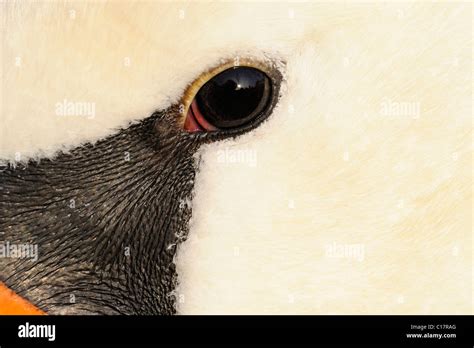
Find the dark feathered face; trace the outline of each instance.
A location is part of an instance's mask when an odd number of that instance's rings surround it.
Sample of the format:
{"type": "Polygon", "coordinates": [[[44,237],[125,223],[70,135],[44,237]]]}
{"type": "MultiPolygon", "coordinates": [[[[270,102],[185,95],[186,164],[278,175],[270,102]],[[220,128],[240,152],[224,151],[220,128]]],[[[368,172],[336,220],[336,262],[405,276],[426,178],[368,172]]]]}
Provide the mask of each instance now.
{"type": "MultiPolygon", "coordinates": [[[[190,203],[196,171],[199,165],[194,156],[200,145],[240,135],[258,126],[270,113],[271,109],[276,104],[281,77],[279,72],[272,70],[267,82],[272,85],[272,93],[268,97],[265,109],[260,110],[258,116],[240,125],[210,132],[185,129],[180,121],[182,110],[177,106],[155,113],[151,117],[93,145],[89,144],[57,157],[53,160],[43,160],[3,171],[0,175],[2,186],[0,204],[0,230],[5,232],[1,237],[12,245],[26,244],[38,247],[38,258],[0,258],[0,280],[41,309],[51,314],[66,313],[130,314],[174,314],[175,310],[173,291],[176,285],[176,273],[173,261],[177,245],[186,238],[191,214],[190,203]]],[[[235,93],[233,87],[231,92],[215,87],[222,95],[235,93]]],[[[228,84],[233,82],[232,75],[228,80],[228,84]]],[[[241,105],[246,102],[244,95],[241,105]]],[[[200,116],[209,114],[203,111],[200,116]]]]}
{"type": "Polygon", "coordinates": [[[40,245],[38,262],[9,258],[0,259],[2,281],[41,308],[51,313],[71,312],[104,313],[173,313],[173,298],[168,295],[176,282],[172,260],[179,233],[185,235],[190,212],[185,203],[191,193],[195,170],[193,155],[200,142],[173,130],[165,111],[94,145],[87,145],[57,158],[2,173],[1,228],[8,233],[3,237],[14,243],[28,243],[40,245]]]}

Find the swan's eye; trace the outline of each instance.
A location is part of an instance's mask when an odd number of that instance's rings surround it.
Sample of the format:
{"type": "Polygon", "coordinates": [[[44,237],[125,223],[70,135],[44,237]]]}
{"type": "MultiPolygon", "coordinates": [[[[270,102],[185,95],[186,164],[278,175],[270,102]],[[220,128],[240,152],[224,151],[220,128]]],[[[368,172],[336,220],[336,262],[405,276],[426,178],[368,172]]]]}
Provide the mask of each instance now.
{"type": "Polygon", "coordinates": [[[194,97],[187,109],[184,125],[184,129],[190,132],[203,131],[212,131],[238,129],[260,118],[268,111],[273,95],[274,89],[272,85],[272,81],[266,73],[256,68],[247,66],[239,66],[229,68],[215,75],[202,85],[194,97]]]}

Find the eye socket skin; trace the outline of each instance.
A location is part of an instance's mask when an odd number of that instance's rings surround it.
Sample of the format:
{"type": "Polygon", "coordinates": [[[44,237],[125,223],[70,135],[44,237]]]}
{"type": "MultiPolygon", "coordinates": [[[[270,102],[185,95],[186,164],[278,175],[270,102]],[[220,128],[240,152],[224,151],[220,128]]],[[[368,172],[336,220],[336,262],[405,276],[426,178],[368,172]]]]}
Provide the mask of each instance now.
{"type": "Polygon", "coordinates": [[[267,62],[263,63],[256,61],[245,60],[238,65],[224,64],[202,75],[189,87],[184,96],[182,106],[180,111],[183,119],[183,129],[189,133],[199,132],[203,133],[216,132],[221,133],[238,132],[254,126],[268,117],[277,101],[281,78],[281,73],[271,64],[267,62]]]}

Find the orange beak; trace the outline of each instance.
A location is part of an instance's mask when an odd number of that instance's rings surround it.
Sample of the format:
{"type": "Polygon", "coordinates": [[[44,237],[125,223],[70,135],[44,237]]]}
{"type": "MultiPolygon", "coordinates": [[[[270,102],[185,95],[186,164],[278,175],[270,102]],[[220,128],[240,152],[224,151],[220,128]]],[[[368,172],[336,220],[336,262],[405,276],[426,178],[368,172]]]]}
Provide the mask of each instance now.
{"type": "Polygon", "coordinates": [[[28,301],[20,296],[0,282],[0,315],[45,315],[45,313],[36,307],[28,301]]]}

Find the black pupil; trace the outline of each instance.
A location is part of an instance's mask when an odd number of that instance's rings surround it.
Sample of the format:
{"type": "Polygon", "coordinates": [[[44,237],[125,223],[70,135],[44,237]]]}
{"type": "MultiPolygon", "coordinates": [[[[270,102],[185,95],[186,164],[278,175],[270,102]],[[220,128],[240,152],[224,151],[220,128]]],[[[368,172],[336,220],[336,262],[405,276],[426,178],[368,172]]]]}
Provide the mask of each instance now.
{"type": "Polygon", "coordinates": [[[197,104],[202,114],[208,122],[218,128],[232,128],[241,126],[251,121],[260,115],[267,107],[270,99],[271,89],[270,81],[267,75],[261,71],[257,69],[249,67],[235,67],[224,71],[214,77],[205,84],[199,91],[196,97],[197,104]]]}

